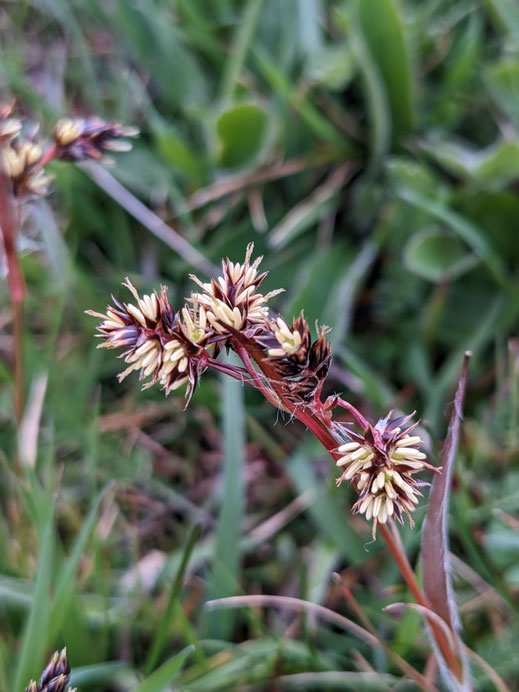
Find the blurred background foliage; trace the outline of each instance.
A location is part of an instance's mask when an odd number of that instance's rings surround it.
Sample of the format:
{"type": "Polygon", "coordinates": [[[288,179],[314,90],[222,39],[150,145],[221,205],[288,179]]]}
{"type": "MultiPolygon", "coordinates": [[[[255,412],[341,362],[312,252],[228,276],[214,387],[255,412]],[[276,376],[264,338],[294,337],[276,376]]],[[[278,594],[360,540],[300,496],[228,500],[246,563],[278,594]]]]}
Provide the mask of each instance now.
{"type": "MultiPolygon", "coordinates": [[[[268,288],[286,287],[276,306],[288,319],[304,308],[307,319],[330,325],[334,354],[329,393],[341,390],[370,417],[416,409],[435,455],[445,430],[445,414],[466,348],[473,352],[462,444],[454,477],[451,530],[454,578],[465,642],[514,688],[518,689],[519,483],[518,199],[519,158],[519,6],[512,0],[217,0],[22,0],[0,3],[2,101],[15,97],[22,112],[49,132],[58,116],[95,114],[141,128],[131,153],[118,155],[107,177],[94,168],[53,163],[54,194],[27,207],[18,245],[29,289],[25,315],[26,411],[19,431],[13,417],[11,309],[6,283],[1,288],[0,501],[0,689],[20,692],[54,648],[67,645],[75,683],[81,690],[412,689],[386,651],[314,616],[285,609],[207,611],[208,598],[258,593],[297,597],[357,619],[331,575],[338,571],[388,647],[434,679],[434,662],[419,614],[410,611],[397,621],[381,611],[386,604],[407,599],[395,568],[365,522],[350,516],[351,491],[334,487],[334,468],[301,427],[279,416],[255,394],[208,374],[185,413],[181,394],[165,400],[157,388],[141,393],[135,378],[116,384],[120,363],[94,346],[94,321],[82,313],[87,308],[104,309],[110,293],[125,298],[121,282],[127,274],[141,292],[166,283],[173,303],[182,304],[192,270],[202,277],[223,255],[240,261],[250,240],[263,255],[268,288]],[[143,224],[131,215],[139,200],[157,215],[143,224]]],[[[417,529],[402,531],[409,556],[417,558],[424,508],[417,510],[417,529]]],[[[496,689],[485,671],[473,666],[475,689],[496,689]]]]}

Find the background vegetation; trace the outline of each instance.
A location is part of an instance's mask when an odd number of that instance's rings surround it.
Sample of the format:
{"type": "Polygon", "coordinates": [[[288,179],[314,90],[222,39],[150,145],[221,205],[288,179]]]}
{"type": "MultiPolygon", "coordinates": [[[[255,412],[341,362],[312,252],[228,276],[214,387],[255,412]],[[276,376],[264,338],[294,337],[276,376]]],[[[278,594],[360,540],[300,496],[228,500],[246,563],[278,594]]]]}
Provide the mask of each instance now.
{"type": "MultiPolygon", "coordinates": [[[[132,153],[121,154],[107,176],[95,168],[53,163],[54,195],[28,207],[19,246],[29,290],[25,316],[26,409],[21,427],[16,427],[12,401],[12,332],[9,293],[1,288],[0,619],[0,689],[19,692],[56,647],[67,646],[75,683],[82,690],[131,690],[326,689],[412,689],[382,646],[373,646],[326,620],[284,608],[209,611],[206,600],[234,594],[268,594],[301,598],[359,621],[331,574],[339,572],[388,648],[434,679],[436,670],[420,614],[410,611],[395,620],[382,607],[409,598],[380,540],[372,542],[368,523],[350,517],[351,492],[334,486],[334,467],[298,424],[282,419],[254,393],[209,375],[185,413],[181,394],[165,400],[157,388],[141,393],[135,378],[116,384],[119,363],[93,343],[94,321],[82,313],[87,308],[102,309],[127,274],[142,292],[167,283],[172,301],[183,302],[190,271],[204,276],[225,255],[240,261],[250,239],[264,258],[268,288],[286,287],[276,306],[288,317],[304,308],[307,317],[333,327],[333,384],[373,419],[390,409],[419,412],[434,452],[445,431],[445,414],[467,347],[473,350],[462,442],[456,464],[451,511],[453,571],[465,642],[505,679],[511,689],[518,689],[519,463],[518,219],[519,133],[519,6],[511,0],[426,0],[419,2],[388,0],[147,0],[26,0],[0,3],[2,101],[15,96],[22,111],[49,130],[59,116],[94,114],[141,128],[132,153]],[[170,226],[166,228],[154,217],[135,218],[139,200],[170,226]]],[[[408,554],[417,559],[424,506],[416,512],[418,527],[402,531],[408,554]]],[[[487,673],[473,666],[475,689],[494,690],[487,673]]]]}

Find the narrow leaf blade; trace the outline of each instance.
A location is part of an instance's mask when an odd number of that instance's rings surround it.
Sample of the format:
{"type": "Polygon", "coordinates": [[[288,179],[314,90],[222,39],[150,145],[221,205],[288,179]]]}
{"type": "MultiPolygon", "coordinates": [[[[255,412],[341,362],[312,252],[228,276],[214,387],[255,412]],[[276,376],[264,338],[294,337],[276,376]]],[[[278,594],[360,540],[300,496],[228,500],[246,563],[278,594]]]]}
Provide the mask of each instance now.
{"type": "Polygon", "coordinates": [[[423,530],[422,551],[423,582],[424,592],[434,612],[444,621],[451,631],[454,650],[462,670],[461,684],[457,685],[454,679],[447,669],[441,666],[442,673],[448,686],[455,685],[454,689],[469,689],[468,675],[469,671],[463,643],[458,633],[460,622],[458,612],[454,601],[452,584],[450,574],[448,532],[448,513],[450,488],[453,466],[458,444],[459,434],[462,417],[470,352],[466,351],[462,372],[457,389],[447,435],[442,452],[442,473],[435,476],[429,498],[429,507],[423,530]]]}

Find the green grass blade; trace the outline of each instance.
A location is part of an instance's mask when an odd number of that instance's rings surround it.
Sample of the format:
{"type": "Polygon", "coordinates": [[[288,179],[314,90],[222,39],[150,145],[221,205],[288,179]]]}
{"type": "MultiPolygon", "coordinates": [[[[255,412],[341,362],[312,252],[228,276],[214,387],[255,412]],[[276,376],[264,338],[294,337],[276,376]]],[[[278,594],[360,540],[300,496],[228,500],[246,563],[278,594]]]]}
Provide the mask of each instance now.
{"type": "Polygon", "coordinates": [[[272,88],[297,111],[303,121],[315,136],[339,148],[345,156],[354,152],[351,144],[344,134],[338,131],[320,112],[310,101],[305,93],[303,98],[300,93],[278,67],[276,63],[262,47],[254,46],[254,55],[261,73],[272,88]]]}
{"type": "MultiPolygon", "coordinates": [[[[224,453],[222,505],[217,527],[213,567],[209,589],[212,598],[221,598],[235,593],[239,578],[240,551],[239,546],[244,504],[244,490],[243,475],[245,460],[245,423],[243,386],[237,381],[227,377],[222,382],[223,397],[222,404],[224,453]]],[[[233,625],[234,616],[229,617],[211,613],[208,617],[209,637],[224,639],[229,635],[233,625]]]]}
{"type": "Polygon", "coordinates": [[[196,524],[191,531],[182,555],[182,560],[177,572],[173,585],[170,591],[167,607],[158,625],[157,630],[151,645],[145,667],[146,674],[150,674],[157,662],[164,647],[168,630],[175,610],[186,570],[192,553],[201,532],[201,524],[196,524]]]}
{"type": "MultiPolygon", "coordinates": [[[[350,510],[347,505],[341,506],[339,499],[328,490],[316,476],[312,468],[310,456],[301,448],[291,459],[288,466],[288,472],[299,493],[304,493],[311,489],[323,488],[310,506],[308,510],[322,533],[342,555],[348,559],[351,563],[358,564],[362,563],[366,555],[362,544],[362,540],[353,530],[349,522],[350,510]]],[[[330,473],[334,468],[333,463],[330,457],[330,473]]]]}
{"type": "Polygon", "coordinates": [[[364,84],[368,114],[371,126],[369,131],[370,145],[370,161],[365,174],[370,175],[377,172],[381,165],[383,158],[390,150],[391,130],[391,115],[389,107],[387,94],[378,68],[370,53],[358,24],[351,33],[351,48],[360,70],[364,84]]]}
{"type": "Polygon", "coordinates": [[[182,667],[189,654],[194,650],[194,646],[189,646],[169,660],[142,682],[134,688],[134,692],[162,692],[173,680],[182,667]]]}
{"type": "Polygon", "coordinates": [[[113,680],[120,674],[128,670],[129,667],[127,663],[116,661],[108,661],[104,663],[90,665],[73,668],[71,672],[70,683],[70,687],[91,686],[109,682],[113,680]]]}
{"type": "Polygon", "coordinates": [[[232,99],[234,89],[245,60],[247,49],[251,41],[258,21],[263,0],[248,0],[242,15],[241,19],[238,24],[232,47],[223,73],[221,89],[221,99],[224,103],[232,99]]]}
{"type": "Polygon", "coordinates": [[[23,692],[30,679],[39,675],[43,667],[44,658],[49,640],[49,631],[48,631],[50,595],[54,562],[54,543],[55,539],[54,528],[55,501],[53,501],[43,533],[41,544],[38,570],[36,575],[32,605],[26,623],[17,666],[13,692],[23,692]]]}
{"type": "Polygon", "coordinates": [[[51,642],[59,634],[71,603],[74,592],[76,573],[81,558],[85,551],[86,545],[91,535],[98,517],[100,504],[112,486],[111,482],[94,500],[82,527],[75,540],[73,548],[69,558],[65,561],[57,578],[54,600],[52,604],[49,625],[51,642]]]}

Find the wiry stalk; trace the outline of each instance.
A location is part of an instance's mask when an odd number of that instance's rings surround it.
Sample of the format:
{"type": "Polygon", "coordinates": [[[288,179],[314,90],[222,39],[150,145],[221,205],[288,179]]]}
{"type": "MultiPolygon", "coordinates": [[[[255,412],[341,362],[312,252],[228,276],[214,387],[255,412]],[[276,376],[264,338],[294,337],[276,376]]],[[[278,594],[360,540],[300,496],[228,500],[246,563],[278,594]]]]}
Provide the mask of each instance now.
{"type": "MultiPolygon", "coordinates": [[[[287,399],[283,391],[283,383],[269,371],[264,373],[269,377],[269,383],[287,410],[311,430],[335,461],[341,455],[336,451],[340,443],[335,437],[331,429],[315,404],[305,407],[296,405],[287,399]]],[[[394,538],[386,525],[380,525],[380,532],[403,578],[417,602],[424,607],[431,608],[416,579],[406,555],[399,542],[394,538]]],[[[457,679],[461,680],[461,668],[443,632],[436,622],[428,617],[428,622],[438,645],[450,669],[457,679]]],[[[233,338],[233,347],[241,358],[252,379],[259,375],[251,363],[247,350],[238,338],[233,338]]],[[[358,410],[349,402],[339,399],[338,403],[350,412],[357,422],[361,425],[367,424],[366,420],[358,410]]],[[[262,370],[265,366],[265,362],[261,358],[255,361],[262,370]]]]}
{"type": "Polygon", "coordinates": [[[19,424],[22,418],[24,405],[23,398],[23,305],[25,297],[25,284],[16,249],[16,225],[12,203],[9,179],[4,172],[1,157],[0,159],[0,225],[6,259],[13,317],[14,353],[14,406],[16,418],[19,424]]]}

